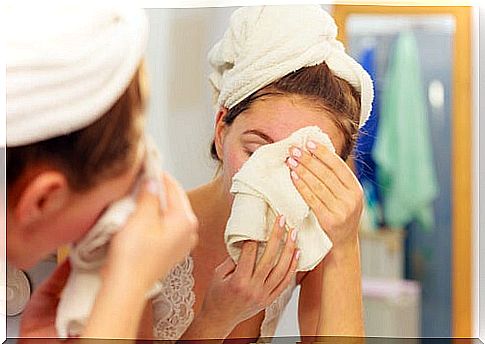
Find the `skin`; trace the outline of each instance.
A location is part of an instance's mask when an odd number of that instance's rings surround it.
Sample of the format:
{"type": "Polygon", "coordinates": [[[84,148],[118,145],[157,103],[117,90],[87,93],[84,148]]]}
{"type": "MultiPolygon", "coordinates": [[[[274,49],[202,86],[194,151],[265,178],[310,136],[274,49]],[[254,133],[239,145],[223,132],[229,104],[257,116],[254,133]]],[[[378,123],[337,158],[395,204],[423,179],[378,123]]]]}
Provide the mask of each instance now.
{"type": "MultiPolygon", "coordinates": [[[[180,185],[168,175],[162,175],[160,180],[149,180],[138,196],[136,209],[123,229],[113,237],[102,273],[102,285],[82,336],[88,338],[135,338],[146,302],[145,295],[154,282],[166,275],[170,268],[188,254],[197,241],[197,221],[186,195],[180,185]],[[166,208],[161,209],[158,193],[159,183],[163,183],[166,196],[166,208]],[[119,312],[119,309],[130,309],[130,312],[119,312]]],[[[129,169],[122,175],[102,182],[88,191],[80,193],[69,188],[66,177],[60,172],[48,167],[30,169],[28,173],[20,178],[19,184],[12,186],[13,194],[17,198],[14,206],[7,209],[9,216],[7,231],[9,238],[7,249],[9,261],[21,268],[30,267],[61,245],[76,241],[88,231],[105,208],[112,202],[126,195],[130,190],[141,167],[144,149],[140,149],[129,169]]],[[[57,337],[54,325],[56,311],[61,292],[71,271],[67,260],[35,291],[23,315],[20,330],[20,337],[57,337]]]]}
{"type": "Polygon", "coordinates": [[[128,221],[125,228],[113,238],[112,245],[108,254],[107,263],[103,275],[103,284],[96,300],[96,304],[87,323],[83,337],[94,338],[136,338],[140,321],[146,301],[144,296],[157,280],[163,278],[174,265],[182,260],[190,251],[197,241],[197,232],[198,222],[192,210],[188,199],[183,189],[173,178],[166,174],[162,177],[166,198],[166,207],[162,211],[158,196],[159,192],[154,183],[149,185],[139,197],[137,211],[128,221]],[[126,312],[120,312],[119,309],[130,310],[126,312]]]}
{"type": "Polygon", "coordinates": [[[258,246],[256,242],[245,242],[237,265],[229,258],[216,268],[211,282],[206,292],[204,301],[200,310],[192,325],[184,334],[183,338],[225,338],[230,334],[237,337],[244,337],[243,333],[251,329],[253,322],[251,318],[266,308],[286,289],[295,273],[299,253],[295,248],[296,230],[292,228],[293,235],[286,235],[284,248],[281,257],[277,257],[278,249],[284,234],[284,217],[279,217],[275,222],[270,239],[260,261],[256,264],[256,256],[258,246]],[[240,333],[232,333],[236,324],[241,324],[240,333]],[[224,308],[224,312],[219,311],[224,308]],[[218,305],[217,309],[214,305],[218,305]]]}
{"type": "MultiPolygon", "coordinates": [[[[247,282],[233,284],[221,282],[221,275],[234,268],[227,261],[227,255],[223,235],[230,212],[233,198],[229,191],[232,177],[255,150],[260,146],[282,140],[298,129],[311,125],[316,125],[329,135],[338,153],[343,149],[344,137],[331,120],[328,113],[310,101],[297,96],[274,96],[258,100],[229,126],[221,121],[227,112],[224,108],[218,114],[215,133],[216,148],[222,164],[222,171],[213,181],[190,192],[189,197],[193,208],[200,222],[200,241],[193,251],[196,303],[194,309],[196,317],[182,339],[209,338],[258,338],[265,309],[254,305],[264,305],[273,300],[263,295],[256,299],[247,296],[255,286],[247,282]],[[245,314],[243,321],[234,311],[229,302],[236,303],[238,299],[243,300],[238,309],[239,314],[245,314]]],[[[317,216],[318,220],[334,244],[333,249],[318,267],[310,272],[297,274],[297,281],[301,286],[299,301],[299,322],[301,335],[344,335],[363,336],[361,280],[358,239],[358,225],[362,208],[362,189],[350,169],[338,155],[327,151],[318,145],[310,154],[302,154],[298,157],[294,156],[298,166],[288,166],[300,177],[293,179],[295,185],[317,216]]],[[[254,252],[250,251],[245,257],[252,257],[243,264],[254,264],[254,252]]],[[[244,247],[249,250],[256,244],[247,243],[244,247]]]]}
{"type": "Polygon", "coordinates": [[[123,197],[129,192],[140,169],[143,157],[143,147],[141,146],[128,170],[119,176],[111,178],[84,192],[77,192],[68,185],[67,177],[61,171],[57,170],[46,164],[39,166],[30,167],[9,190],[9,202],[13,207],[7,207],[7,235],[8,239],[7,254],[10,263],[21,269],[27,269],[33,266],[40,260],[59,247],[78,240],[92,227],[103,211],[111,203],[123,197]]]}

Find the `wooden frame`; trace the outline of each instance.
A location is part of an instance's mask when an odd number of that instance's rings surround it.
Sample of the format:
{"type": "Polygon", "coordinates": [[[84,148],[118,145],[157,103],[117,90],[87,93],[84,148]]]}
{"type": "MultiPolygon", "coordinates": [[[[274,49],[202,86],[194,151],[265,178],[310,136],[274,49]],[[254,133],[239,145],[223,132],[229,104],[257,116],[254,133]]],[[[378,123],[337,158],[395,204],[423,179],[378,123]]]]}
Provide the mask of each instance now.
{"type": "Polygon", "coordinates": [[[455,68],[453,70],[452,127],[451,141],[452,169],[452,266],[451,270],[452,282],[452,337],[472,337],[472,215],[472,102],[471,53],[471,27],[472,8],[467,6],[400,6],[364,5],[333,5],[333,16],[339,28],[339,40],[346,42],[345,24],[349,15],[356,14],[389,15],[422,15],[441,14],[454,15],[456,26],[453,55],[455,68]]]}

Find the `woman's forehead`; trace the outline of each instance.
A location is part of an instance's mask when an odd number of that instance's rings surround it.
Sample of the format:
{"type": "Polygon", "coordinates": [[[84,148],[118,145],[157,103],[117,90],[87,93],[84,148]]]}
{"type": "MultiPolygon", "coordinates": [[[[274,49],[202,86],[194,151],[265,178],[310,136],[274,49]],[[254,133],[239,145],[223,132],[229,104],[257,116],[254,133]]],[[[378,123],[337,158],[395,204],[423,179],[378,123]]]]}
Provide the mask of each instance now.
{"type": "Polygon", "coordinates": [[[270,137],[276,142],[286,138],[297,130],[307,126],[317,125],[323,131],[328,134],[337,149],[343,147],[344,134],[338,128],[328,112],[322,108],[311,104],[309,100],[302,101],[294,98],[280,97],[272,97],[263,100],[254,102],[248,110],[241,114],[234,124],[238,126],[242,133],[247,130],[255,129],[263,132],[270,137]]]}

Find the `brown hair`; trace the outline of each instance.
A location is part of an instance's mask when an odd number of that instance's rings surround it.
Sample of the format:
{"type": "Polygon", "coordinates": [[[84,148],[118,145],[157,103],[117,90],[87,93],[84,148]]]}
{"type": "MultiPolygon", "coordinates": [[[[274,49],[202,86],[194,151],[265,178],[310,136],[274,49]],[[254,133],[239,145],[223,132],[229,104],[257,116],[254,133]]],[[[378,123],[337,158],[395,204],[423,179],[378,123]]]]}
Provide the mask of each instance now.
{"type": "Polygon", "coordinates": [[[136,73],[125,92],[107,112],[99,119],[89,126],[71,133],[31,144],[17,147],[7,147],[6,153],[7,179],[7,186],[12,186],[26,170],[30,166],[46,164],[64,172],[71,188],[77,191],[87,190],[102,180],[120,175],[127,170],[136,153],[136,148],[141,134],[142,116],[145,102],[144,85],[141,79],[143,72],[141,67],[136,73]]]}
{"type": "MultiPolygon", "coordinates": [[[[357,137],[360,114],[360,95],[347,81],[336,76],[331,72],[325,62],[315,66],[305,67],[283,77],[260,90],[253,93],[235,106],[231,108],[223,119],[224,123],[228,125],[232,124],[238,115],[249,109],[252,104],[259,99],[268,96],[283,95],[299,95],[307,99],[315,102],[315,106],[322,108],[331,114],[331,118],[344,135],[345,141],[341,156],[345,161],[350,154],[357,137]]],[[[211,155],[215,160],[219,160],[214,140],[211,147],[211,155]]]]}

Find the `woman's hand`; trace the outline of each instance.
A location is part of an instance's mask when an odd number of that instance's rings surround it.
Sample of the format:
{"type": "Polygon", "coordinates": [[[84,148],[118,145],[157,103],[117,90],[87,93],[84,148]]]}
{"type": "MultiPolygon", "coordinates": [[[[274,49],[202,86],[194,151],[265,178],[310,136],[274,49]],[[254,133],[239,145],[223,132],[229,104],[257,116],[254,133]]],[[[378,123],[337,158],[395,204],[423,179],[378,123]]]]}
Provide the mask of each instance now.
{"type": "Polygon", "coordinates": [[[250,318],[266,308],[286,289],[295,273],[299,254],[295,245],[297,231],[292,229],[287,236],[281,255],[278,260],[278,253],[282,245],[282,240],[285,230],[284,216],[280,216],[276,219],[270,239],[260,260],[256,263],[257,257],[258,243],[253,241],[244,242],[237,265],[229,258],[216,268],[214,276],[206,294],[201,311],[194,321],[192,325],[184,335],[182,339],[226,338],[237,325],[245,320],[250,318]]]}
{"type": "Polygon", "coordinates": [[[195,245],[198,237],[197,232],[198,223],[185,192],[177,182],[167,174],[163,174],[163,181],[167,204],[165,210],[160,208],[158,183],[154,181],[148,182],[144,189],[139,196],[137,210],[129,219],[124,229],[115,235],[111,243],[105,275],[121,274],[131,280],[134,276],[145,288],[149,288],[162,277],[177,263],[187,256],[195,245]]]}
{"type": "Polygon", "coordinates": [[[159,199],[158,183],[149,182],[140,193],[137,202],[137,209],[130,217],[125,227],[112,240],[108,255],[107,263],[104,268],[102,285],[82,337],[97,338],[135,338],[146,301],[146,294],[158,279],[163,278],[174,265],[185,257],[195,245],[197,241],[197,221],[184,191],[173,178],[164,174],[163,179],[167,203],[166,209],[161,210],[159,199]]]}
{"type": "MultiPolygon", "coordinates": [[[[322,262],[323,274],[309,272],[306,283],[302,285],[302,291],[300,295],[307,295],[311,297],[316,294],[306,288],[318,286],[322,289],[316,291],[320,298],[318,322],[315,334],[319,336],[350,336],[359,337],[364,336],[363,305],[361,283],[359,241],[358,243],[358,227],[363,205],[363,191],[358,181],[350,169],[340,157],[323,146],[310,141],[307,145],[309,153],[296,147],[290,149],[291,156],[288,160],[293,181],[302,196],[314,212],[321,226],[326,232],[333,243],[333,248],[322,262]]],[[[310,300],[299,300],[303,304],[309,304],[310,300]]]]}
{"type": "MultiPolygon", "coordinates": [[[[156,280],[164,276],[174,264],[183,259],[197,242],[197,222],[184,191],[173,178],[166,175],[163,177],[167,199],[167,207],[161,212],[156,183],[148,183],[140,193],[136,209],[123,229],[113,238],[108,255],[108,260],[103,272],[103,283],[82,337],[107,338],[135,338],[145,300],[145,294],[156,280]],[[130,312],[118,312],[122,308],[130,312]]],[[[55,319],[61,292],[66,284],[70,271],[70,261],[66,260],[56,270],[34,293],[23,315],[20,330],[20,337],[57,337],[55,326],[55,319]]],[[[20,342],[28,342],[29,338],[23,338],[20,342]]]]}
{"type": "Polygon", "coordinates": [[[335,249],[348,243],[355,244],[358,238],[358,228],[363,206],[363,190],[356,177],[344,161],[337,155],[322,145],[310,141],[306,144],[309,152],[297,147],[292,147],[290,151],[291,157],[286,161],[291,170],[291,176],[296,187],[306,202],[314,212],[321,226],[325,231],[333,243],[335,249]]]}

